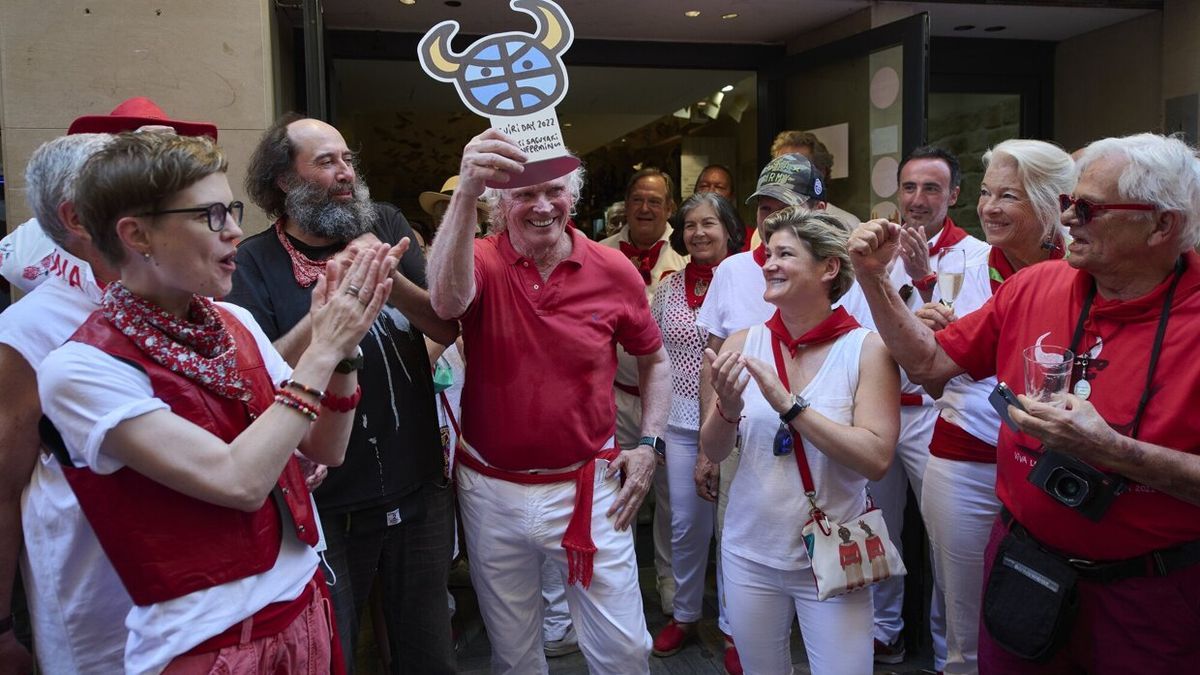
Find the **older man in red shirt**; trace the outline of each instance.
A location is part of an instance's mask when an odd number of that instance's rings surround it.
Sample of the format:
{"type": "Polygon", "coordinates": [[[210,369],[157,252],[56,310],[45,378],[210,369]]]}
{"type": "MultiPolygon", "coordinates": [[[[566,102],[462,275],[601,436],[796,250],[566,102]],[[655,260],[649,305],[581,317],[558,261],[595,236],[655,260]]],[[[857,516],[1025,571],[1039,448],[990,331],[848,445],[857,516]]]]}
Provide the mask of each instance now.
{"type": "Polygon", "coordinates": [[[1015,426],[1001,426],[997,451],[997,494],[1004,508],[993,529],[985,557],[985,592],[978,653],[981,673],[1063,673],[1190,672],[1200,654],[1200,427],[1195,410],[1200,403],[1200,334],[1193,328],[1200,317],[1200,257],[1192,250],[1200,240],[1200,159],[1183,141],[1150,134],[1097,140],[1082,151],[1075,195],[1062,195],[1063,221],[1072,236],[1067,260],[1038,264],[1013,275],[983,307],[934,334],[908,312],[886,278],[886,265],[898,242],[899,226],[879,219],[861,225],[850,238],[851,260],[883,339],[913,381],[936,384],[965,371],[977,379],[993,374],[1018,392],[1025,391],[1022,350],[1033,345],[1066,345],[1076,354],[1069,392],[1050,404],[1019,396],[1025,410],[1003,405],[1015,426]]]}
{"type": "Polygon", "coordinates": [[[461,319],[467,363],[457,477],[472,578],[493,647],[494,673],[546,672],[541,636],[541,566],[547,557],[561,566],[568,580],[567,596],[590,670],[595,673],[647,673],[651,641],[645,626],[630,525],[652,481],[670,400],[669,368],[660,333],[649,311],[643,278],[620,252],[589,241],[569,223],[583,181],[580,171],[539,184],[491,193],[493,235],[475,241],[476,199],[484,193],[485,181],[504,183],[522,172],[526,156],[504,135],[489,129],[464,148],[460,177],[431,256],[431,300],[439,317],[461,319]],[[637,359],[642,397],[641,443],[621,453],[615,445],[615,410],[611,385],[615,372],[617,343],[637,359]]]}

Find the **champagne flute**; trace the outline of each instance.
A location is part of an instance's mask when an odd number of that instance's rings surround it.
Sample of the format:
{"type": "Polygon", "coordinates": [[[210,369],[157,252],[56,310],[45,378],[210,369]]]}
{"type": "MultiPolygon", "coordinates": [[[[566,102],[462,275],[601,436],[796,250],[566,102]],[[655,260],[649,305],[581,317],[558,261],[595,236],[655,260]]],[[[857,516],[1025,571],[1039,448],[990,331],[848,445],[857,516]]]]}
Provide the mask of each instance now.
{"type": "Polygon", "coordinates": [[[942,251],[937,260],[937,282],[942,304],[951,309],[961,290],[965,274],[965,252],[958,249],[948,249],[942,251]]]}

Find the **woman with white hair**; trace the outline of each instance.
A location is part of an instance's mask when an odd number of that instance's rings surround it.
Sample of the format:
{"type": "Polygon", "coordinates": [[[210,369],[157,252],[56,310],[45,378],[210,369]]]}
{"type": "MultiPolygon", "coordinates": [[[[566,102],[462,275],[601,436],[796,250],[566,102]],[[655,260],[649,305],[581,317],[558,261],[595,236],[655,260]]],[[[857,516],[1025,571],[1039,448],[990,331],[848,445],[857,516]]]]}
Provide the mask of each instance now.
{"type": "MultiPolygon", "coordinates": [[[[996,454],[1000,420],[987,398],[996,384],[995,376],[977,381],[964,374],[949,381],[936,405],[941,411],[935,425],[921,498],[938,590],[944,597],[946,610],[946,674],[977,672],[977,646],[983,576],[983,552],[1000,504],[995,492],[996,454]]],[[[1075,184],[1075,165],[1069,155],[1058,147],[1042,141],[1015,139],[1000,143],[982,155],[985,172],[976,209],[989,246],[985,257],[967,261],[966,278],[953,310],[934,302],[918,310],[918,315],[936,330],[982,306],[1005,280],[1027,266],[1064,256],[1064,236],[1059,221],[1059,194],[1070,194],[1075,184]]]]}

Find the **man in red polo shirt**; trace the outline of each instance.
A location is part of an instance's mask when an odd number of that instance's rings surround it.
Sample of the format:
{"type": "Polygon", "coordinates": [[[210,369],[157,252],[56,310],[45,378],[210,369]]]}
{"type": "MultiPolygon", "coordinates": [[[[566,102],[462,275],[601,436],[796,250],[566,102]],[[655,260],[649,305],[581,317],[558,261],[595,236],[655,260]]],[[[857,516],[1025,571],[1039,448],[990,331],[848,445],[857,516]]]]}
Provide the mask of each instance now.
{"type": "Polygon", "coordinates": [[[462,426],[457,478],[472,579],[493,648],[493,670],[500,673],[545,672],[540,620],[542,561],[548,558],[559,564],[568,580],[567,595],[585,656],[593,673],[647,673],[651,640],[646,628],[629,526],[652,481],[670,399],[669,368],[660,333],[650,314],[642,276],[620,252],[591,242],[568,223],[582,184],[582,171],[532,186],[489,192],[493,235],[475,241],[476,199],[484,193],[484,181],[504,182],[521,173],[526,157],[507,137],[491,129],[473,139],[464,150],[459,181],[431,255],[431,299],[438,316],[461,320],[468,368],[462,398],[462,426]],[[617,343],[637,359],[642,403],[641,444],[621,453],[615,446],[615,411],[612,391],[617,343]]]}
{"type": "Polygon", "coordinates": [[[1069,392],[1052,405],[1019,396],[1027,412],[1005,405],[1016,427],[1001,426],[997,451],[997,493],[1004,507],[985,552],[985,591],[979,648],[980,672],[1061,673],[1190,672],[1200,654],[1200,444],[1200,418],[1192,413],[1200,403],[1200,334],[1193,329],[1200,317],[1200,256],[1192,250],[1200,239],[1200,162],[1183,141],[1152,134],[1098,140],[1082,152],[1075,196],[1063,195],[1063,221],[1072,236],[1068,259],[1031,266],[1010,278],[983,307],[934,334],[907,311],[886,278],[886,264],[897,246],[899,226],[880,219],[861,225],[849,239],[852,261],[880,333],[896,359],[916,382],[937,385],[964,371],[978,379],[994,374],[1016,392],[1024,391],[1023,349],[1035,345],[1064,345],[1076,354],[1069,392]]]}

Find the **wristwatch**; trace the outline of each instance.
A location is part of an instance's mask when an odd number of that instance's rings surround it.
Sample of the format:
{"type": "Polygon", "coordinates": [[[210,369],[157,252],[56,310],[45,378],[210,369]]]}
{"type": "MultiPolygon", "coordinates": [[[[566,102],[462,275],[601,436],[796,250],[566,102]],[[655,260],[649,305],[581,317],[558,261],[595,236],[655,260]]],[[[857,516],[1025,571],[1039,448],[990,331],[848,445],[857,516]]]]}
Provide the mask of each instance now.
{"type": "Polygon", "coordinates": [[[651,447],[658,456],[665,457],[666,443],[661,437],[653,436],[644,436],[639,439],[639,445],[645,445],[651,447]]]}
{"type": "Polygon", "coordinates": [[[799,415],[810,406],[810,402],[798,394],[795,393],[792,406],[785,412],[780,414],[780,418],[784,424],[789,424],[799,415]]]}
{"type": "Polygon", "coordinates": [[[353,357],[342,359],[335,367],[335,372],[343,374],[347,374],[361,369],[364,364],[364,356],[360,346],[356,348],[356,353],[353,357]]]}

